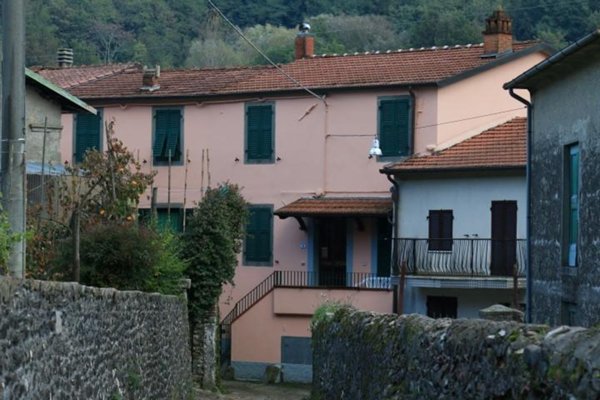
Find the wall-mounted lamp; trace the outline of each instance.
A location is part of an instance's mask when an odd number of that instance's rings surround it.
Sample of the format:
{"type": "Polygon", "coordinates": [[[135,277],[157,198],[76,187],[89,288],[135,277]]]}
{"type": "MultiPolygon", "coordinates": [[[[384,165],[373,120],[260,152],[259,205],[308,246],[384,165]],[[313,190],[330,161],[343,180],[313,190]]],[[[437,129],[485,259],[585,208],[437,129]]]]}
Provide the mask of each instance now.
{"type": "Polygon", "coordinates": [[[369,159],[373,158],[373,156],[381,156],[382,154],[382,152],[380,148],[379,141],[377,138],[374,138],[372,142],[372,145],[370,150],[369,151],[369,159]]]}

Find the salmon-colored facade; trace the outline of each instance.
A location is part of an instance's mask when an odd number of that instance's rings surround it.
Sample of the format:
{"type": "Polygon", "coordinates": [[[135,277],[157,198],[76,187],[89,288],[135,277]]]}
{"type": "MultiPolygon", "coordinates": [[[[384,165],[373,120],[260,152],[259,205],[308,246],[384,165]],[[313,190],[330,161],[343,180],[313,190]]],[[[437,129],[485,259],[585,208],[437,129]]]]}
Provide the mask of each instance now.
{"type": "MultiPolygon", "coordinates": [[[[172,207],[193,207],[193,202],[200,200],[203,187],[219,182],[229,181],[240,185],[249,204],[269,206],[275,213],[272,222],[272,253],[269,262],[250,266],[241,254],[233,285],[224,288],[220,308],[221,317],[227,316],[231,336],[230,359],[238,378],[260,379],[268,364],[282,364],[285,380],[310,380],[309,354],[310,318],[316,307],[327,301],[347,303],[362,309],[380,312],[394,312],[394,299],[389,264],[390,237],[381,232],[390,232],[391,207],[390,182],[379,170],[393,158],[368,157],[372,142],[380,132],[380,102],[385,99],[407,99],[410,109],[410,154],[421,154],[474,135],[494,125],[525,114],[524,108],[501,89],[503,83],[547,57],[547,49],[533,45],[502,60],[479,59],[482,46],[478,45],[467,51],[479,52],[474,65],[420,82],[402,82],[401,77],[379,78],[367,84],[360,83],[326,87],[306,84],[319,98],[289,83],[285,91],[270,87],[253,91],[190,95],[174,92],[160,95],[179,72],[164,71],[158,79],[161,88],[152,93],[94,95],[93,84],[72,91],[103,112],[104,121],[114,120],[117,134],[149,170],[157,170],[158,204],[165,204],[169,196],[168,167],[153,165],[153,112],[164,107],[177,107],[182,113],[182,151],[189,158],[185,183],[186,165],[173,165],[170,169],[170,201],[172,207]],[[246,163],[247,106],[270,104],[273,111],[273,160],[266,163],[246,163]],[[332,209],[284,211],[301,198],[309,201],[332,200],[332,209]],[[389,206],[371,208],[348,208],[343,199],[359,203],[372,199],[389,199],[389,206]],[[327,281],[323,274],[325,262],[333,258],[334,249],[339,265],[332,266],[337,280],[327,281]],[[250,306],[237,303],[262,283],[265,293],[256,294],[250,306]]],[[[415,57],[422,64],[411,68],[449,68],[444,63],[445,54],[452,55],[455,48],[415,50],[405,57],[415,57]]],[[[323,62],[345,65],[359,59],[385,59],[385,54],[298,60],[289,66],[291,72],[323,62]]],[[[61,148],[63,159],[70,161],[73,153],[74,123],[70,116],[64,115],[61,148]]],[[[386,72],[387,64],[381,64],[368,73],[386,72]]],[[[142,199],[141,208],[150,207],[149,194],[142,199]]],[[[141,74],[132,74],[126,79],[138,79],[141,87],[141,74]]],[[[336,71],[324,71],[325,78],[336,71]]],[[[267,70],[279,78],[278,72],[267,70]]]]}

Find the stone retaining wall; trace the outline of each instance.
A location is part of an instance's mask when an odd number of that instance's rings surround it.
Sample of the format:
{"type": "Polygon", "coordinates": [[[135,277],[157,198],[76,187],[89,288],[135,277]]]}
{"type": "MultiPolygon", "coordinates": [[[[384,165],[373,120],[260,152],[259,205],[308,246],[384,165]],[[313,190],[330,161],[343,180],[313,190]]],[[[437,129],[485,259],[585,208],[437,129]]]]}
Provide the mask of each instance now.
{"type": "Polygon", "coordinates": [[[191,364],[189,330],[185,298],[137,292],[127,292],[87,287],[76,284],[13,279],[0,277],[0,400],[53,399],[105,399],[109,400],[132,399],[191,399],[191,364]]]}
{"type": "Polygon", "coordinates": [[[313,399],[337,400],[393,399],[600,399],[600,330],[562,327],[551,330],[546,326],[478,320],[431,319],[421,315],[379,315],[343,308],[331,313],[324,313],[313,325],[313,399]]]}

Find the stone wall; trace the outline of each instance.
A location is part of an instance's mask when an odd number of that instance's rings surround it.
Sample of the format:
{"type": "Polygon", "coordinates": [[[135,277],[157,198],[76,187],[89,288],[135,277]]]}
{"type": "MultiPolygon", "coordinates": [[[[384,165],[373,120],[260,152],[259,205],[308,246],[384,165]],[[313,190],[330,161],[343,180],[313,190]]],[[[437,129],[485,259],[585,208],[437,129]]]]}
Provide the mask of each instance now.
{"type": "Polygon", "coordinates": [[[191,398],[191,359],[189,347],[189,328],[185,298],[135,292],[128,292],[87,287],[76,284],[0,278],[0,400],[52,399],[162,399],[171,400],[191,398]]]}
{"type": "Polygon", "coordinates": [[[542,325],[526,325],[518,323],[459,319],[431,319],[417,314],[400,316],[365,313],[343,308],[332,313],[325,314],[313,324],[313,395],[315,399],[337,400],[396,399],[600,399],[600,330],[562,327],[552,330],[542,325]]]}
{"type": "Polygon", "coordinates": [[[591,326],[600,322],[600,274],[598,270],[600,232],[597,221],[600,210],[600,169],[598,165],[600,158],[600,119],[598,94],[600,90],[600,61],[591,57],[559,79],[550,79],[548,85],[534,93],[533,131],[531,165],[531,242],[532,322],[554,325],[563,324],[583,326],[591,326]],[[568,201],[566,195],[565,161],[569,146],[577,143],[580,151],[579,172],[579,216],[577,253],[577,267],[567,267],[566,226],[565,221],[568,201]]]}

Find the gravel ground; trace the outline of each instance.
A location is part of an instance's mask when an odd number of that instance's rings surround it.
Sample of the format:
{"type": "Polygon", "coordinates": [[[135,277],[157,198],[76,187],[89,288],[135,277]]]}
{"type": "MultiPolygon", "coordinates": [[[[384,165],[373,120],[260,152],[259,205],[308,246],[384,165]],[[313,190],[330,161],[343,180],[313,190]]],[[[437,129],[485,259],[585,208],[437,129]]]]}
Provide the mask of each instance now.
{"type": "Polygon", "coordinates": [[[224,394],[217,394],[209,392],[201,392],[197,400],[309,400],[310,386],[297,384],[280,384],[268,385],[260,383],[243,382],[235,381],[223,381],[224,394]]]}

